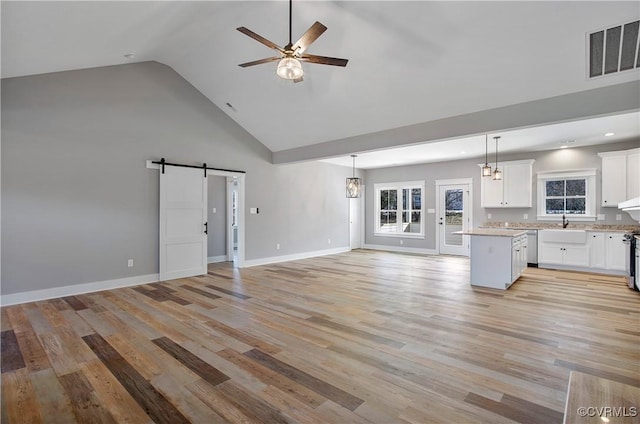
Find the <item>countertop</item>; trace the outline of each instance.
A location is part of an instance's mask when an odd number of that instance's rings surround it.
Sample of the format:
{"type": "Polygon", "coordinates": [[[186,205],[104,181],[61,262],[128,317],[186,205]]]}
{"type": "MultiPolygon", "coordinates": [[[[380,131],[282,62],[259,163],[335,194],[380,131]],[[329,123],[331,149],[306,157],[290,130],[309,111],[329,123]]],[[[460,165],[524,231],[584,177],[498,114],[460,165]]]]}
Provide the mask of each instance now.
{"type": "Polygon", "coordinates": [[[457,231],[452,234],[458,234],[474,236],[486,236],[509,237],[513,237],[525,234],[528,232],[525,230],[519,230],[499,228],[474,228],[474,229],[463,231],[457,231]]]}
{"type": "MultiPolygon", "coordinates": [[[[478,228],[493,229],[531,230],[558,229],[562,228],[561,224],[555,223],[529,222],[525,223],[509,222],[486,222],[478,228]]],[[[591,231],[612,232],[629,233],[635,231],[640,231],[640,226],[632,225],[617,225],[597,224],[575,223],[570,223],[567,229],[591,231]]]]}

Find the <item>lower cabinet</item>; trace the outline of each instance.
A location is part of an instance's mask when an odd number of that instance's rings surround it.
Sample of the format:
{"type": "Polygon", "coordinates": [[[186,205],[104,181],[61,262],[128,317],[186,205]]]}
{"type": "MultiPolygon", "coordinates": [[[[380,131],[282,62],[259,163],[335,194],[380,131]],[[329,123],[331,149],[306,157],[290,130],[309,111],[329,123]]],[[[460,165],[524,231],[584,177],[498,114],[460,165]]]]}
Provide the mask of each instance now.
{"type": "Polygon", "coordinates": [[[556,243],[544,242],[538,244],[538,261],[541,266],[551,268],[555,265],[581,270],[608,271],[618,274],[625,271],[625,246],[623,242],[623,233],[588,231],[585,244],[556,243]]]}
{"type": "Polygon", "coordinates": [[[544,243],[539,245],[539,252],[538,262],[544,264],[554,264],[568,266],[585,267],[589,267],[589,247],[586,245],[576,245],[556,243],[544,243]]]}
{"type": "Polygon", "coordinates": [[[489,287],[503,290],[508,288],[512,283],[518,279],[527,266],[527,234],[521,234],[514,236],[505,236],[484,234],[480,235],[471,234],[470,259],[470,283],[475,286],[489,287]]]}
{"type": "Polygon", "coordinates": [[[626,256],[625,246],[623,239],[624,234],[620,233],[606,233],[605,238],[605,269],[621,271],[625,271],[625,254],[626,256]]]}

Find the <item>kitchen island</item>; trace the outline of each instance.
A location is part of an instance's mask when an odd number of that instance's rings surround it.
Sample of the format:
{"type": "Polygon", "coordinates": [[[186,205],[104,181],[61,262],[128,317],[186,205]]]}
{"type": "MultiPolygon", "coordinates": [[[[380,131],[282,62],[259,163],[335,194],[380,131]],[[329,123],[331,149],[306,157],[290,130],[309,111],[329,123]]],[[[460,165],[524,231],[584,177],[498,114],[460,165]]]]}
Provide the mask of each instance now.
{"type": "Polygon", "coordinates": [[[527,265],[527,230],[488,229],[484,227],[465,231],[461,231],[456,233],[470,236],[470,281],[471,285],[500,289],[505,290],[518,279],[527,265]]]}

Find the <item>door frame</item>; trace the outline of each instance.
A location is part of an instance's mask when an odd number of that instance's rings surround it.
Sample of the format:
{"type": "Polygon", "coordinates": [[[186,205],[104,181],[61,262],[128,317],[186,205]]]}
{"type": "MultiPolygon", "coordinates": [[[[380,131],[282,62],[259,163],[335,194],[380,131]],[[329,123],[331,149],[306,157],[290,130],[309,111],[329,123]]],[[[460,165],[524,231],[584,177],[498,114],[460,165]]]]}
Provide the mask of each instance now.
{"type": "Polygon", "coordinates": [[[365,236],[364,232],[365,226],[365,187],[363,184],[361,187],[361,197],[348,199],[349,201],[349,209],[348,213],[349,217],[349,244],[351,250],[356,249],[362,249],[364,246],[364,240],[365,236]],[[358,203],[359,211],[357,218],[358,222],[356,224],[358,228],[359,234],[359,241],[358,239],[359,246],[355,247],[351,244],[352,239],[351,234],[351,209],[354,201],[358,203]]]}
{"type": "MultiPolygon", "coordinates": [[[[245,197],[245,173],[219,170],[207,169],[206,175],[229,177],[235,177],[238,182],[238,250],[236,267],[241,268],[245,266],[245,215],[244,211],[245,197]]],[[[162,165],[153,163],[153,160],[146,160],[146,168],[160,170],[162,165]]],[[[227,222],[230,222],[229,217],[227,222]]]]}
{"type": "MultiPolygon", "coordinates": [[[[469,229],[473,228],[473,178],[461,178],[459,179],[453,179],[437,180],[435,181],[436,213],[434,219],[435,229],[436,227],[435,249],[439,255],[440,253],[440,234],[441,232],[438,223],[438,217],[440,209],[440,186],[457,185],[468,185],[469,188],[468,193],[469,212],[468,221],[468,227],[469,229]]],[[[469,256],[469,236],[463,236],[467,243],[467,252],[466,256],[469,256]]]]}

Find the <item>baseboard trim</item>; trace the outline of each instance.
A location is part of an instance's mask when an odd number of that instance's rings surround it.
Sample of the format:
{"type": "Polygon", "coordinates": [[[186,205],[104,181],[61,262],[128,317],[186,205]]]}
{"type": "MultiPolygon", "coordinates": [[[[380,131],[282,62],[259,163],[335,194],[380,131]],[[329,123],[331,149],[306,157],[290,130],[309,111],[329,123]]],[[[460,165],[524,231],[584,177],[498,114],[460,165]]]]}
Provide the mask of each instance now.
{"type": "Polygon", "coordinates": [[[409,253],[429,255],[436,255],[439,253],[434,249],[430,249],[418,248],[406,247],[392,246],[380,245],[366,244],[362,247],[365,249],[386,251],[402,253],[409,253]]]}
{"type": "Polygon", "coordinates": [[[73,285],[10,294],[0,296],[0,306],[7,306],[50,299],[113,289],[133,286],[157,282],[159,281],[159,274],[150,274],[132,277],[73,285]]]}
{"type": "Polygon", "coordinates": [[[244,267],[248,267],[257,266],[303,259],[347,252],[351,250],[349,247],[343,247],[317,251],[313,251],[281,256],[263,258],[251,260],[245,260],[244,267]]]}
{"type": "Polygon", "coordinates": [[[217,256],[207,257],[207,263],[213,263],[226,262],[227,260],[227,256],[225,255],[221,255],[217,256]]]}
{"type": "Polygon", "coordinates": [[[558,264],[552,264],[538,263],[537,266],[539,268],[548,269],[552,269],[564,271],[589,272],[590,273],[608,275],[615,275],[622,276],[627,275],[626,271],[609,269],[597,268],[570,266],[558,264]]]}

